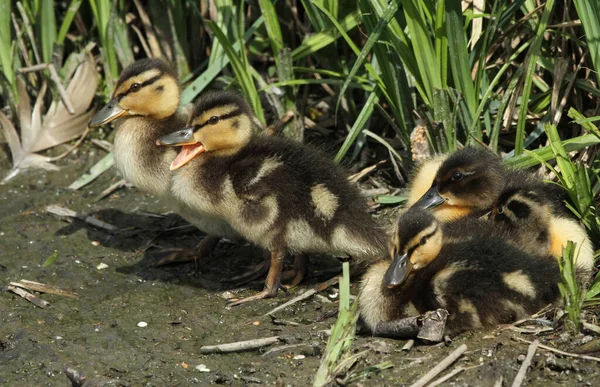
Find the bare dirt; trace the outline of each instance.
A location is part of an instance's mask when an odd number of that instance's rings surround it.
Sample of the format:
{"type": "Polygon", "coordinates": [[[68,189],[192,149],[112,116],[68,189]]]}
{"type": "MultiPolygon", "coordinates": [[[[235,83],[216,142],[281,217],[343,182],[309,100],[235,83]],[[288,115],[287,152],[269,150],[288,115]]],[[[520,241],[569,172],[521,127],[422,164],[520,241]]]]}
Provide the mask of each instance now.
{"type": "MultiPolygon", "coordinates": [[[[225,281],[261,259],[261,252],[251,247],[221,242],[211,260],[196,271],[193,263],[157,268],[152,266],[160,257],[157,247],[193,247],[203,235],[196,231],[168,230],[184,224],[177,216],[154,218],[138,211],[164,212],[168,210],[155,199],[133,188],[126,188],[96,203],[94,197],[116,180],[114,169],[78,192],[65,188],[103,156],[103,151],[85,147],[59,163],[62,168],[60,172],[27,171],[0,188],[0,287],[6,291],[0,292],[0,386],[70,386],[63,369],[70,366],[86,376],[89,386],[113,380],[113,385],[175,386],[216,384],[237,385],[247,384],[309,386],[327,341],[326,331],[334,324],[337,307],[333,289],[299,303],[277,314],[279,319],[295,322],[299,325],[278,325],[261,316],[269,310],[337,273],[342,265],[333,259],[311,257],[311,275],[299,288],[272,299],[230,309],[225,309],[224,291],[248,295],[262,287],[260,280],[247,288],[235,289],[225,281]],[[7,283],[23,279],[40,282],[76,292],[80,298],[74,299],[48,294],[39,295],[51,304],[43,309],[6,290],[7,283]],[[258,351],[229,354],[200,354],[200,346],[260,338],[279,335],[283,342],[258,351]],[[47,205],[60,205],[83,214],[90,214],[120,228],[114,233],[94,228],[79,220],[71,221],[46,213],[47,205]],[[56,252],[56,261],[45,267],[41,265],[56,252]],[[196,367],[205,365],[204,373],[196,367]]],[[[389,360],[394,367],[378,373],[370,372],[350,383],[356,385],[406,385],[413,382],[461,344],[468,345],[468,352],[453,366],[472,367],[451,379],[450,384],[461,386],[491,386],[502,377],[504,386],[511,384],[520,366],[519,356],[527,352],[527,344],[516,342],[513,336],[533,340],[533,336],[500,329],[459,335],[452,343],[433,346],[417,345],[409,352],[400,351],[405,342],[360,336],[353,345],[353,353],[368,350],[366,357],[354,366],[355,376],[370,366],[389,360]]],[[[525,381],[532,386],[577,385],[600,385],[599,363],[566,357],[556,358],[540,348],[525,381]]],[[[583,336],[561,340],[558,331],[539,337],[542,343],[569,350],[592,338],[583,336]]],[[[4,176],[11,166],[6,152],[0,152],[0,175],[4,176]]]]}

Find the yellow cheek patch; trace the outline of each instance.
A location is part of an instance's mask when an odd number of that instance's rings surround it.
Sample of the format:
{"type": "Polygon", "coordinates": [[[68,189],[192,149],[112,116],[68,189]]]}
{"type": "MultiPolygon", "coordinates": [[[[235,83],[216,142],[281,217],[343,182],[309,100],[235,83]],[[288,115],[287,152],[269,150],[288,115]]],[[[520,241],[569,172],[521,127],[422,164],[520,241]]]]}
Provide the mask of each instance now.
{"type": "Polygon", "coordinates": [[[473,211],[471,207],[467,206],[459,206],[449,205],[447,202],[433,209],[433,214],[438,220],[445,221],[455,220],[469,216],[473,211]]]}

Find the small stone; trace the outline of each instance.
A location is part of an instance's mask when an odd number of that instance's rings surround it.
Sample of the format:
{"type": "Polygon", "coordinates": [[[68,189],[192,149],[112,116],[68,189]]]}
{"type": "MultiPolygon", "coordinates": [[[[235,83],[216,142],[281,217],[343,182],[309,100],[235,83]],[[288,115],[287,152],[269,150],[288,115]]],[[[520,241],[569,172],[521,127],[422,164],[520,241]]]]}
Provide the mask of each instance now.
{"type": "Polygon", "coordinates": [[[101,264],[98,264],[96,268],[99,270],[102,270],[108,268],[108,265],[104,263],[99,263],[101,264]]]}
{"type": "Polygon", "coordinates": [[[210,372],[210,369],[206,367],[207,366],[203,364],[199,364],[194,368],[200,372],[202,372],[206,373],[210,372]]]}
{"type": "Polygon", "coordinates": [[[148,323],[143,321],[141,321],[136,325],[139,327],[147,327],[148,323]]]}
{"type": "Polygon", "coordinates": [[[303,355],[299,354],[301,355],[296,355],[292,358],[295,360],[300,360],[305,358],[307,356],[303,355]]]}
{"type": "Polygon", "coordinates": [[[100,246],[100,242],[96,241],[92,241],[91,244],[94,246],[100,246]]]}
{"type": "Polygon", "coordinates": [[[518,355],[517,360],[520,364],[521,363],[525,360],[526,356],[527,355],[519,354],[521,355],[518,355]]]}

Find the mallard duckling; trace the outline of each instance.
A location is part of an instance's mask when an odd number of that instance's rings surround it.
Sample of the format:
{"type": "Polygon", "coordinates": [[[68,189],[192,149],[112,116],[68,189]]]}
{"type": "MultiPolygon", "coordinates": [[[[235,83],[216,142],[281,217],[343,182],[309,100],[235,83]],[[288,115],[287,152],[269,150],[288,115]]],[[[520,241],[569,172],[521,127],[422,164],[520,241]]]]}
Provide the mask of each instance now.
{"type": "Polygon", "coordinates": [[[575,259],[579,279],[588,280],[594,268],[594,253],[593,246],[584,226],[568,209],[564,204],[568,199],[567,192],[561,187],[555,184],[545,183],[526,176],[518,179],[511,179],[505,188],[490,215],[490,220],[507,230],[515,238],[517,243],[534,253],[541,251],[559,259],[562,255],[562,251],[569,240],[577,244],[575,259]]]}
{"type": "Polygon", "coordinates": [[[349,183],[345,172],[319,151],[308,146],[280,138],[254,135],[250,127],[252,114],[247,102],[237,94],[229,92],[214,92],[203,95],[196,105],[187,127],[159,139],[160,144],[184,147],[170,166],[175,172],[173,179],[173,193],[194,210],[213,213],[224,217],[244,238],[271,251],[271,263],[264,290],[256,295],[239,300],[229,305],[236,305],[254,300],[276,296],[279,285],[283,258],[288,253],[313,253],[346,254],[352,257],[376,257],[383,253],[386,234],[369,214],[367,205],[356,187],[349,183]]]}
{"type": "MultiPolygon", "coordinates": [[[[140,59],[124,69],[120,76],[110,101],[92,117],[88,125],[91,129],[115,121],[116,127],[114,142],[114,153],[115,165],[121,175],[140,189],[161,198],[186,220],[212,236],[205,237],[197,248],[197,258],[212,251],[220,236],[235,240],[242,238],[222,219],[216,216],[189,208],[171,194],[171,176],[169,165],[177,155],[176,149],[157,146],[156,139],[185,125],[187,118],[184,114],[179,114],[180,88],[175,70],[166,62],[159,59],[140,59]]],[[[179,256],[170,256],[167,261],[178,260],[179,256]]],[[[189,259],[189,254],[184,254],[184,259],[189,259]]]]}
{"type": "Polygon", "coordinates": [[[560,279],[558,267],[547,258],[531,255],[504,241],[489,222],[472,218],[467,218],[444,223],[435,218],[430,212],[418,209],[410,209],[399,217],[397,233],[393,236],[390,261],[380,262],[372,266],[365,275],[361,284],[359,300],[360,314],[367,327],[374,331],[377,324],[417,315],[439,308],[446,309],[449,313],[446,329],[447,334],[455,334],[463,331],[513,322],[535,312],[559,299],[558,283],[560,279]],[[480,228],[488,228],[487,235],[479,230],[471,232],[475,224],[480,228]],[[470,236],[460,239],[461,234],[470,236]]]}
{"type": "Polygon", "coordinates": [[[499,196],[506,182],[507,171],[500,158],[491,152],[482,148],[466,147],[447,157],[439,166],[432,185],[423,196],[412,205],[424,209],[431,209],[437,218],[443,220],[450,220],[468,216],[481,216],[489,211],[499,196]]]}

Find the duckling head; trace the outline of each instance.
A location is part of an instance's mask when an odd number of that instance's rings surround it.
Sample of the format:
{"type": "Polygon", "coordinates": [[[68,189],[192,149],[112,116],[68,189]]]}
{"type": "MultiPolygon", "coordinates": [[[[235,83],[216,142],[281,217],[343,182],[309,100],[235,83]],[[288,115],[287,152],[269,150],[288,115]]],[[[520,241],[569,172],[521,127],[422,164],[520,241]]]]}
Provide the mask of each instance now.
{"type": "Polygon", "coordinates": [[[392,240],[390,253],[392,261],[384,276],[384,283],[389,289],[400,285],[406,281],[412,271],[416,271],[427,267],[439,254],[442,248],[443,238],[443,231],[440,223],[430,212],[419,209],[411,208],[399,217],[397,225],[397,230],[392,240]]]}
{"type": "Polygon", "coordinates": [[[413,206],[423,209],[434,209],[434,213],[438,218],[446,220],[454,219],[490,209],[504,188],[506,173],[501,159],[488,150],[472,147],[466,147],[453,154],[444,161],[437,172],[432,186],[413,206]]]}
{"type": "Polygon", "coordinates": [[[164,60],[152,58],[138,60],[124,69],[120,76],[110,101],[91,118],[88,124],[90,128],[98,127],[107,124],[120,117],[133,116],[144,116],[159,120],[169,118],[177,112],[180,96],[180,88],[175,70],[164,60]]]}
{"type": "Polygon", "coordinates": [[[180,152],[171,164],[170,169],[175,170],[181,167],[194,158],[205,152],[213,156],[224,156],[234,154],[249,142],[253,134],[252,119],[252,111],[246,101],[238,94],[231,92],[212,92],[204,94],[196,104],[186,127],[170,134],[160,137],[156,144],[170,146],[183,146],[180,152]]]}
{"type": "Polygon", "coordinates": [[[548,231],[552,215],[552,210],[550,204],[532,190],[508,187],[504,190],[490,214],[490,220],[504,228],[511,231],[517,231],[520,236],[529,236],[535,233],[537,242],[547,242],[548,236],[548,231]]]}

